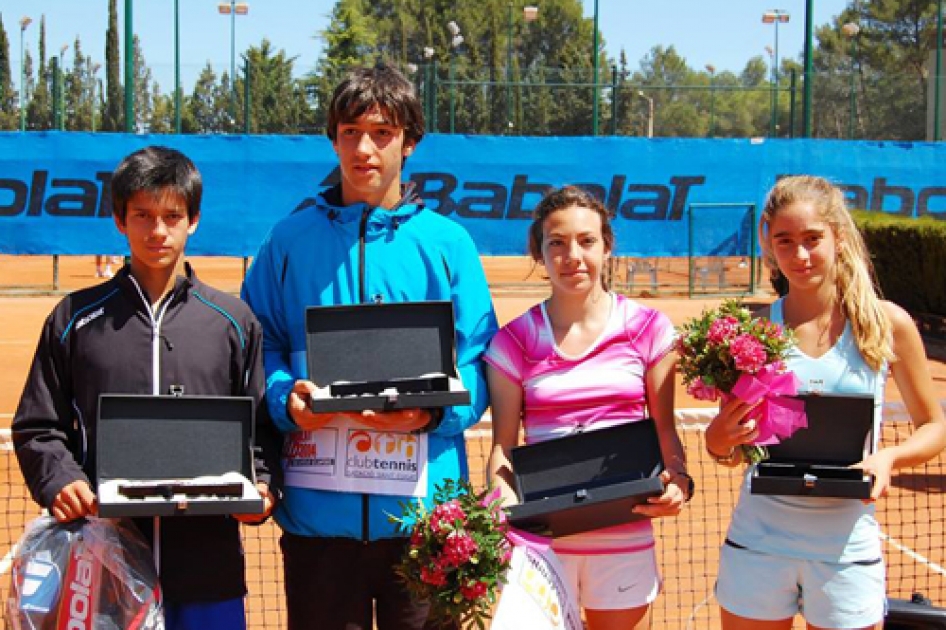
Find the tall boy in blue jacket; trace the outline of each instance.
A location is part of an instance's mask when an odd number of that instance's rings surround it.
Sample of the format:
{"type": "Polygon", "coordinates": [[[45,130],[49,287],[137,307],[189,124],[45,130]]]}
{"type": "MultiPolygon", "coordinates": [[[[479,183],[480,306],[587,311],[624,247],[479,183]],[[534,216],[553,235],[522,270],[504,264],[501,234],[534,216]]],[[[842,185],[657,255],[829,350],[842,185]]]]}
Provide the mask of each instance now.
{"type": "MultiPolygon", "coordinates": [[[[463,383],[471,394],[471,404],[430,412],[426,410],[360,414],[354,418],[369,430],[388,432],[426,431],[428,443],[426,501],[430,503],[436,483],[468,475],[463,431],[479,420],[488,403],[481,357],[497,326],[485,277],[474,243],[462,226],[424,207],[409,184],[401,185],[403,163],[424,136],[422,108],[411,83],[395,69],[382,65],[353,71],[336,89],[329,107],[327,133],[340,162],[341,184],[318,195],[312,204],[280,221],[263,243],[243,285],[242,296],[263,324],[267,394],[271,415],[287,439],[284,466],[304,478],[307,464],[317,460],[295,445],[323,428],[336,414],[313,414],[308,405],[319,384],[307,380],[305,365],[305,310],[307,306],[451,300],[455,313],[458,370],[463,383]]],[[[393,570],[408,543],[387,517],[401,513],[400,503],[409,497],[316,489],[289,476],[275,518],[284,531],[281,541],[290,629],[371,630],[375,611],[378,630],[419,629],[427,623],[428,603],[413,601],[393,570]]]]}

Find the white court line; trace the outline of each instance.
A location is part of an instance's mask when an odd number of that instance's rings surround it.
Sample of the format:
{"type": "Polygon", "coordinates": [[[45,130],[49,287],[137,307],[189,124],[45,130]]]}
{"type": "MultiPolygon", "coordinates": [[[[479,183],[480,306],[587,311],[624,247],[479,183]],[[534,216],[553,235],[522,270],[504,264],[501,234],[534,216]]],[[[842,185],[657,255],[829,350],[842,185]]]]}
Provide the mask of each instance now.
{"type": "Polygon", "coordinates": [[[940,565],[928,559],[902,544],[896,540],[881,532],[880,538],[905,555],[914,560],[918,563],[927,566],[931,571],[940,575],[946,577],[946,570],[940,565]]]}
{"type": "MultiPolygon", "coordinates": [[[[12,560],[16,551],[16,544],[0,559],[0,576],[6,575],[10,569],[12,564],[12,560]]],[[[12,442],[9,429],[0,429],[0,451],[12,451],[12,442]]],[[[0,418],[12,416],[12,414],[1,414],[0,418]]]]}
{"type": "Polygon", "coordinates": [[[0,561],[0,576],[6,575],[9,571],[12,565],[12,562],[17,550],[17,546],[15,543],[10,550],[0,561]]]}

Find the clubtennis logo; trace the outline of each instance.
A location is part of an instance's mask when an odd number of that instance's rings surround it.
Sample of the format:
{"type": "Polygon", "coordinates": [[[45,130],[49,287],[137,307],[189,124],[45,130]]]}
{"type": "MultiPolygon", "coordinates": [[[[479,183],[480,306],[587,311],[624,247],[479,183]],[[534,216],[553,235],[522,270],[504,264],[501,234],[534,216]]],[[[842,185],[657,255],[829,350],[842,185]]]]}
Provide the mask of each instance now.
{"type": "Polygon", "coordinates": [[[358,429],[349,431],[348,452],[346,460],[346,474],[350,477],[417,482],[419,476],[419,449],[416,435],[390,432],[378,432],[358,429]]]}

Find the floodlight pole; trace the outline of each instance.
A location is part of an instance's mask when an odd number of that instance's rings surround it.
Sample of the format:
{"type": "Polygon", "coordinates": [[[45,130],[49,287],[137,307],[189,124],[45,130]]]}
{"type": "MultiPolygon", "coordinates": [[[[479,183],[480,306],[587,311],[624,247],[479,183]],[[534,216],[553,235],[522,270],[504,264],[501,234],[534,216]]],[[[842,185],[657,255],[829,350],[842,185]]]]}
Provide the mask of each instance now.
{"type": "Polygon", "coordinates": [[[175,109],[174,122],[175,120],[175,134],[181,134],[181,116],[182,100],[180,76],[180,33],[179,10],[179,0],[174,0],[174,36],[175,58],[175,93],[174,97],[175,109]]]}
{"type": "Polygon", "coordinates": [[[32,22],[31,17],[25,16],[20,20],[20,29],[21,33],[20,38],[20,91],[19,96],[20,132],[25,131],[26,123],[25,98],[26,87],[25,66],[24,37],[25,31],[32,22]]]}
{"type": "Polygon", "coordinates": [[[804,121],[803,132],[803,137],[810,138],[812,133],[812,112],[813,74],[813,8],[814,0],[806,0],[805,30],[806,34],[804,50],[804,74],[803,97],[803,117],[804,121]]]}
{"type": "Polygon", "coordinates": [[[942,67],[943,45],[943,0],[938,0],[937,7],[936,55],[935,68],[934,109],[934,121],[933,140],[938,142],[941,138],[941,113],[942,67]]]}
{"type": "Polygon", "coordinates": [[[592,133],[593,137],[598,135],[599,127],[598,79],[599,69],[599,36],[598,27],[599,21],[598,0],[594,0],[593,39],[593,49],[592,53],[593,69],[593,91],[592,114],[593,120],[592,133]]]}

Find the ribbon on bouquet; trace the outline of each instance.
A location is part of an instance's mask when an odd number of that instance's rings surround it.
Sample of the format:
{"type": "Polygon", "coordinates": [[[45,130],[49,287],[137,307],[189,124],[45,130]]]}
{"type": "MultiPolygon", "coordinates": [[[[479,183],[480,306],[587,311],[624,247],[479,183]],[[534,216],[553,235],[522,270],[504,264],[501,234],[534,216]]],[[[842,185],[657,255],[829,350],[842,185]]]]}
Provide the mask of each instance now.
{"type": "Polygon", "coordinates": [[[797,393],[799,381],[792,371],[778,372],[776,364],[770,364],[765,366],[755,374],[742,373],[729,393],[749,404],[762,401],[748,416],[758,422],[759,435],[754,444],[761,445],[778,444],[781,439],[788,439],[797,429],[807,427],[804,401],[789,397],[797,393]]]}

